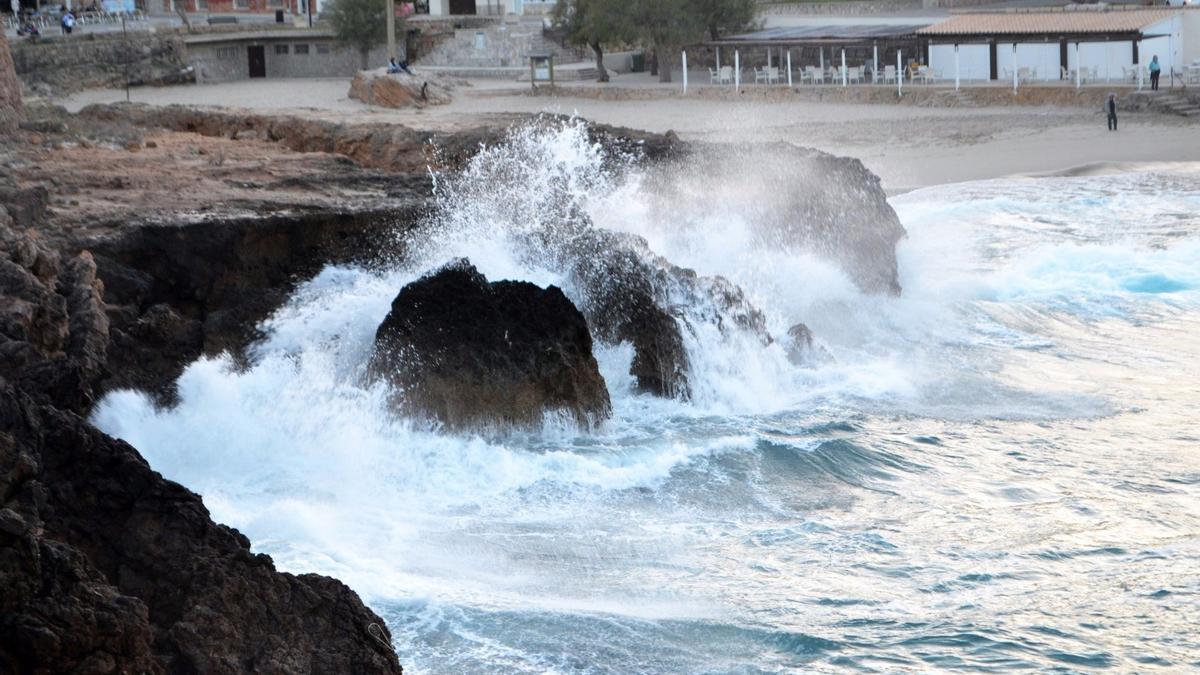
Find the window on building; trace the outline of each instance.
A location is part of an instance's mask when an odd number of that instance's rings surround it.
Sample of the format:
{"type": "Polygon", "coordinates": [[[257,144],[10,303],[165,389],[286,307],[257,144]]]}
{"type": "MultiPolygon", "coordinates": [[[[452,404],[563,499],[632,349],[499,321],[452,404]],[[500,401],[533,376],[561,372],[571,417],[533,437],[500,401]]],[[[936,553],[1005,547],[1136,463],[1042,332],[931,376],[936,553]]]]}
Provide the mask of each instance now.
{"type": "Polygon", "coordinates": [[[316,44],[316,53],[320,55],[325,55],[329,54],[331,50],[330,45],[326,44],[316,44]]]}
{"type": "Polygon", "coordinates": [[[481,32],[476,32],[474,36],[474,48],[478,51],[482,51],[486,49],[486,38],[485,33],[481,32]]]}
{"type": "Polygon", "coordinates": [[[220,59],[231,59],[236,58],[237,54],[236,48],[232,47],[221,47],[216,49],[216,56],[220,59]]]}
{"type": "Polygon", "coordinates": [[[274,53],[277,55],[287,55],[289,52],[289,46],[286,44],[275,44],[274,47],[274,53]]]}
{"type": "Polygon", "coordinates": [[[293,44],[293,53],[297,55],[307,55],[309,52],[309,44],[293,44]]]}
{"type": "Polygon", "coordinates": [[[208,11],[208,4],[207,0],[195,0],[196,11],[208,11]]]}
{"type": "Polygon", "coordinates": [[[283,0],[267,0],[267,7],[274,8],[281,8],[285,6],[283,0]]]}
{"type": "Polygon", "coordinates": [[[250,0],[234,0],[234,9],[250,9],[250,0]]]}

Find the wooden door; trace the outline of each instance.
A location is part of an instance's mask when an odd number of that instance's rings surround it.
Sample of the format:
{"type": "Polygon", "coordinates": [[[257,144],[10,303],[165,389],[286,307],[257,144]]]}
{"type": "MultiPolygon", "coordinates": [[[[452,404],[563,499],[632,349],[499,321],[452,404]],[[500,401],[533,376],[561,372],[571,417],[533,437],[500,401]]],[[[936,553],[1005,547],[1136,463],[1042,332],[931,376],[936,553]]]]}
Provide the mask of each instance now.
{"type": "Polygon", "coordinates": [[[266,74],[265,63],[265,46],[250,46],[247,48],[248,54],[249,78],[265,78],[266,74]]]}

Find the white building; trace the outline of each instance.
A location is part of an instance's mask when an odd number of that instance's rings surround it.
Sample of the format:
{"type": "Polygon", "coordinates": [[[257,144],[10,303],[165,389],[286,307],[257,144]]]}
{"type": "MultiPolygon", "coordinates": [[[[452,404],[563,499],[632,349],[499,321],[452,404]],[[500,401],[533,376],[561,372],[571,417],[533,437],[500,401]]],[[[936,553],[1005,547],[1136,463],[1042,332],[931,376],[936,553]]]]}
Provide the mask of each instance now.
{"type": "Polygon", "coordinates": [[[1081,5],[1055,10],[962,13],[917,31],[918,36],[929,41],[929,66],[946,78],[954,78],[956,64],[962,80],[1008,80],[1018,73],[1023,80],[1043,81],[1074,80],[1079,67],[1085,81],[1135,82],[1146,77],[1146,67],[1155,55],[1162,67],[1162,79],[1170,81],[1172,72],[1181,77],[1194,62],[1200,61],[1200,7],[1122,9],[1097,5],[1081,5]]]}
{"type": "Polygon", "coordinates": [[[427,4],[429,16],[494,16],[534,14],[545,14],[552,10],[555,0],[428,0],[427,4]]]}

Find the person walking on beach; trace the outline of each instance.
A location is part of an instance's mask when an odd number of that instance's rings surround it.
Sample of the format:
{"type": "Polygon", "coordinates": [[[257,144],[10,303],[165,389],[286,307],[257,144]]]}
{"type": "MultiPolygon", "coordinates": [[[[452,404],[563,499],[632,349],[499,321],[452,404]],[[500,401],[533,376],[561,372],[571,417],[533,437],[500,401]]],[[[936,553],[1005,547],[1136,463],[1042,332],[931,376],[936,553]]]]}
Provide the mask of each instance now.
{"type": "Polygon", "coordinates": [[[1115,96],[1115,93],[1109,93],[1106,105],[1108,125],[1108,129],[1111,131],[1117,131],[1117,120],[1115,96]]]}
{"type": "Polygon", "coordinates": [[[1151,82],[1151,87],[1152,91],[1157,91],[1159,82],[1161,67],[1158,61],[1157,55],[1154,55],[1149,66],[1149,70],[1151,82]]]}

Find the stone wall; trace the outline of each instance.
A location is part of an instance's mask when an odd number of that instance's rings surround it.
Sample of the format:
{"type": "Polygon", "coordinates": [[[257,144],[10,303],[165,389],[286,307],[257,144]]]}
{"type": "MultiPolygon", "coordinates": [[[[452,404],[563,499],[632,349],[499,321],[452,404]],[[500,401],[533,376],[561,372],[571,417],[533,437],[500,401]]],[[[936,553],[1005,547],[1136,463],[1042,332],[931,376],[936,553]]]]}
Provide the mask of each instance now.
{"type": "Polygon", "coordinates": [[[186,71],[185,49],[180,36],[130,32],[127,39],[118,34],[95,34],[43,37],[35,43],[24,39],[12,45],[12,55],[17,75],[28,90],[43,95],[70,93],[84,89],[124,86],[127,78],[131,85],[166,84],[188,81],[191,75],[186,71]]]}
{"type": "Polygon", "coordinates": [[[8,134],[15,131],[19,123],[22,105],[22,99],[19,82],[16,75],[10,53],[7,38],[0,30],[0,134],[8,134]]]}
{"type": "Polygon", "coordinates": [[[422,53],[418,60],[420,65],[482,68],[528,66],[530,53],[554,53],[556,64],[580,62],[581,58],[575,50],[565,49],[543,36],[541,19],[520,21],[506,20],[480,26],[455,29],[452,35],[441,36],[436,45],[431,45],[427,53],[422,53]]]}

